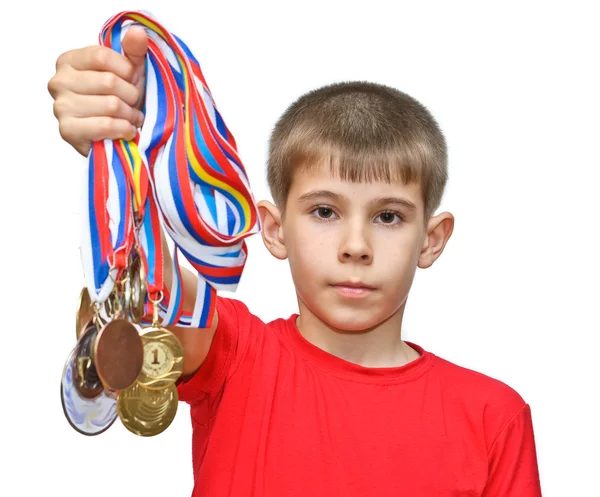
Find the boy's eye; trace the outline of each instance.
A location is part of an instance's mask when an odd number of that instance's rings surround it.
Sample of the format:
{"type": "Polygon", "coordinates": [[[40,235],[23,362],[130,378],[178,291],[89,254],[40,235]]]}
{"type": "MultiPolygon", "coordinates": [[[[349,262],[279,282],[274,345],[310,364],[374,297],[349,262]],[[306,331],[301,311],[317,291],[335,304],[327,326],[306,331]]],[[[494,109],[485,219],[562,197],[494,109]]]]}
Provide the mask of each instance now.
{"type": "Polygon", "coordinates": [[[316,208],[315,211],[313,211],[317,213],[317,217],[324,219],[326,219],[331,218],[333,214],[333,210],[331,208],[327,207],[320,207],[316,208]]]}
{"type": "Polygon", "coordinates": [[[387,212],[383,212],[376,217],[381,220],[380,224],[397,224],[402,221],[402,220],[401,216],[397,213],[392,211],[385,211],[387,212]]]}

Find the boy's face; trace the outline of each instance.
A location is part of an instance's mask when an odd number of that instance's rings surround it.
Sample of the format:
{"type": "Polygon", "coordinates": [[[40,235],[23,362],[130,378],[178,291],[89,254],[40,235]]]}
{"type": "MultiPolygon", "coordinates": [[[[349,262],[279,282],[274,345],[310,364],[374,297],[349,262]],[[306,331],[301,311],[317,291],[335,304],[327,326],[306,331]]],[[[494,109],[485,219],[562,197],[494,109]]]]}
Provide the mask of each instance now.
{"type": "Polygon", "coordinates": [[[376,326],[404,307],[417,266],[428,267],[441,252],[427,255],[441,241],[444,245],[452,230],[446,221],[443,239],[432,244],[428,236],[430,225],[424,223],[423,203],[419,184],[405,185],[401,183],[353,183],[339,179],[331,174],[328,167],[322,166],[296,172],[288,197],[285,216],[281,221],[278,209],[270,203],[261,202],[263,218],[263,236],[268,249],[278,258],[288,258],[302,313],[304,307],[330,326],[342,330],[364,330],[376,326]]]}

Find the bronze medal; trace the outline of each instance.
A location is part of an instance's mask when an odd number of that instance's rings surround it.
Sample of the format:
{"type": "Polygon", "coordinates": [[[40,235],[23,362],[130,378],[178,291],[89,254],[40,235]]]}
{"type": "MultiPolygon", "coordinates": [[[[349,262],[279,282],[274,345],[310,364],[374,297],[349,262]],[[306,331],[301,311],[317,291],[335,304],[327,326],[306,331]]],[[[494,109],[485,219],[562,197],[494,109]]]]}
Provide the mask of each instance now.
{"type": "Polygon", "coordinates": [[[123,424],[129,431],[140,436],[155,436],[167,429],[175,417],[178,405],[178,396],[177,389],[174,384],[162,390],[152,390],[146,389],[136,383],[132,387],[118,392],[117,413],[123,424]]]}
{"type": "Polygon", "coordinates": [[[125,284],[128,278],[126,276],[125,280],[116,282],[113,292],[105,302],[105,311],[113,319],[101,328],[95,341],[94,350],[94,361],[98,375],[106,389],[117,391],[128,388],[136,381],[141,369],[143,358],[143,346],[141,338],[137,329],[133,324],[126,320],[126,309],[128,308],[130,295],[125,284]]]}
{"type": "Polygon", "coordinates": [[[95,341],[94,354],[94,361],[99,378],[107,389],[118,391],[130,387],[136,380],[141,370],[143,358],[143,347],[141,338],[134,325],[123,319],[114,319],[100,330],[95,341]]]}

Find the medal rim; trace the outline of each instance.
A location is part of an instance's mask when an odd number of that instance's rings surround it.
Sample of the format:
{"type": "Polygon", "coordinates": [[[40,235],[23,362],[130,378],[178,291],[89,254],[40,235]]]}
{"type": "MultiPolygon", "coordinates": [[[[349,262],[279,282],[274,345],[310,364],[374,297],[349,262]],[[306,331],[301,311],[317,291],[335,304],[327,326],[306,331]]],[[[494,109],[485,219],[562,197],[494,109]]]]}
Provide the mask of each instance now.
{"type": "MultiPolygon", "coordinates": [[[[115,409],[115,414],[109,424],[97,432],[91,433],[86,432],[74,424],[67,411],[65,403],[65,396],[64,383],[69,362],[73,361],[75,354],[75,349],[72,349],[66,362],[63,367],[63,372],[61,377],[60,388],[61,404],[65,418],[71,427],[80,434],[91,437],[99,435],[107,431],[115,422],[118,417],[118,409],[115,409]]],[[[103,392],[93,399],[82,398],[73,383],[73,389],[81,400],[89,402],[93,402],[101,397],[105,393],[103,392]]],[[[116,406],[118,400],[113,400],[116,406]]]]}
{"type": "Polygon", "coordinates": [[[84,331],[87,327],[90,321],[94,318],[94,313],[92,307],[92,301],[90,297],[86,286],[81,291],[79,297],[79,303],[78,308],[76,312],[76,338],[78,341],[84,331]],[[89,317],[85,320],[85,324],[83,321],[83,318],[88,316],[83,312],[86,302],[88,307],[89,317]]]}

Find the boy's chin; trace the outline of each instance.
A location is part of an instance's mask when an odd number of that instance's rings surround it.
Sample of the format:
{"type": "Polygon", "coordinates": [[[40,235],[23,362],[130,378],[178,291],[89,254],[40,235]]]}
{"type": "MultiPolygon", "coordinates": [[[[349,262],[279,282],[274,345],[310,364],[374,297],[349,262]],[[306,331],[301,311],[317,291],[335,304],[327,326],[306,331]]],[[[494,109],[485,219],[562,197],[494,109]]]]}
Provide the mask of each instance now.
{"type": "Polygon", "coordinates": [[[382,314],[381,317],[372,307],[362,309],[356,308],[320,309],[317,316],[331,327],[344,332],[366,332],[376,327],[384,321],[388,316],[382,314]]]}

